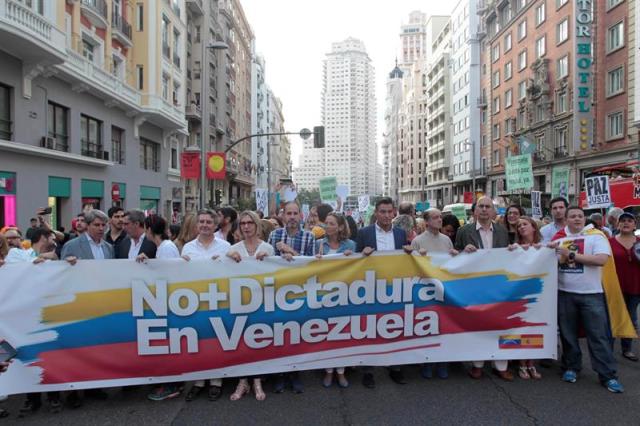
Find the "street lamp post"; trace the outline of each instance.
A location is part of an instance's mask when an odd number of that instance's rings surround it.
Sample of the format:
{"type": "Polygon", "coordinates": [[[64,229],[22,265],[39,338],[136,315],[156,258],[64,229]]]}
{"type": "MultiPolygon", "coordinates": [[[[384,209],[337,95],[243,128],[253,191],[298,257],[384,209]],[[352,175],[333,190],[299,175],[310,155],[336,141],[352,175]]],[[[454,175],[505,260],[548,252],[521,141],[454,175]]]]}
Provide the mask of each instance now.
{"type": "MultiPolygon", "coordinates": [[[[210,126],[208,109],[209,95],[208,96],[209,88],[208,61],[206,57],[208,49],[217,50],[225,50],[230,47],[224,42],[213,42],[207,45],[203,42],[202,44],[201,73],[201,109],[202,119],[201,142],[200,153],[201,157],[200,193],[200,201],[199,205],[201,209],[206,208],[206,186],[207,182],[206,173],[206,159],[207,147],[209,140],[209,126],[210,126]]],[[[208,34],[207,24],[209,19],[205,19],[205,26],[203,34],[208,34]]]]}
{"type": "Polygon", "coordinates": [[[463,142],[464,147],[468,146],[471,147],[471,153],[470,157],[471,163],[471,171],[470,169],[472,180],[472,188],[473,200],[475,203],[476,185],[476,178],[475,155],[475,151],[474,144],[471,142],[463,142]]]}

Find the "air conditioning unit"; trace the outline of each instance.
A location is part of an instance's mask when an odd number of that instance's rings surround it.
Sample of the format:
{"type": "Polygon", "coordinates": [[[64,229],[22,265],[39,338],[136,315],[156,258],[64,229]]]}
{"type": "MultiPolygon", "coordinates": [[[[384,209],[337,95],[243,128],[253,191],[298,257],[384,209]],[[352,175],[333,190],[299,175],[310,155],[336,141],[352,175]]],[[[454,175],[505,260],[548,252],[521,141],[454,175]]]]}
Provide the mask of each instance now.
{"type": "Polygon", "coordinates": [[[41,140],[40,146],[44,148],[49,149],[55,150],[56,148],[56,138],[50,137],[42,137],[41,140]]]}

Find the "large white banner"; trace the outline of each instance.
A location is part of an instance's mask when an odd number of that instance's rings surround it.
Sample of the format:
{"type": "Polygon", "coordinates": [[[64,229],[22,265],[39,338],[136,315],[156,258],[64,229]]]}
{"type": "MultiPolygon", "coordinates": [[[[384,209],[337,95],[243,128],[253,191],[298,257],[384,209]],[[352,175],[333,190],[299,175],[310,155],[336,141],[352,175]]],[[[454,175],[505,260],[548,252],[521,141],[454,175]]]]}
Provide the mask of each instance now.
{"type": "Polygon", "coordinates": [[[101,387],[238,376],[342,366],[411,364],[425,362],[511,359],[556,358],[556,259],[551,249],[507,252],[504,248],[471,254],[422,256],[393,252],[368,257],[335,255],[317,258],[296,258],[291,263],[275,257],[260,261],[246,259],[236,263],[227,258],[207,261],[155,260],[142,265],[129,260],[79,261],[74,267],[62,261],[39,264],[15,264],[0,266],[0,335],[18,349],[18,356],[7,373],[0,376],[0,394],[101,387]]]}

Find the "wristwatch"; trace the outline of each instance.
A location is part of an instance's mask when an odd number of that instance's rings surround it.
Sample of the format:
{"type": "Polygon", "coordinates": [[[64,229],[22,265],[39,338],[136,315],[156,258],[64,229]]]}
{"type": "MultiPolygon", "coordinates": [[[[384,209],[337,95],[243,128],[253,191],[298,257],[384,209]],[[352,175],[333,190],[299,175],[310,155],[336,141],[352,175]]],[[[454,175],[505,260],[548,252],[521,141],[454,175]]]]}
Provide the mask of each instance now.
{"type": "Polygon", "coordinates": [[[571,262],[575,262],[576,254],[575,252],[570,252],[568,256],[569,261],[571,262]]]}

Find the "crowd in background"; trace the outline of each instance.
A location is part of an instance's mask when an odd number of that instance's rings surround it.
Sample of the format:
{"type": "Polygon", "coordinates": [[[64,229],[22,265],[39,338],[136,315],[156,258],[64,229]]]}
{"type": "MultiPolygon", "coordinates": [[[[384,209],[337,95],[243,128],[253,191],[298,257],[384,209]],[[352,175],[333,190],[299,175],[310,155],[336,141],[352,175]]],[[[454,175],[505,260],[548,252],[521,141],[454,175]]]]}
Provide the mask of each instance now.
{"type": "MultiPolygon", "coordinates": [[[[634,254],[639,240],[635,235],[637,225],[635,215],[614,207],[605,215],[594,213],[587,218],[581,208],[569,206],[564,198],[552,199],[549,207],[551,216],[538,220],[527,216],[520,205],[510,205],[501,216],[490,198],[481,196],[473,206],[469,218],[460,218],[433,208],[418,213],[412,203],[402,203],[396,207],[390,198],[378,199],[368,224],[357,223],[352,216],[335,212],[329,204],[313,205],[305,218],[296,202],[286,203],[276,216],[263,217],[262,212],[248,211],[238,212],[230,206],[185,215],[181,224],[170,224],[163,216],[114,207],[106,213],[96,210],[82,212],[73,219],[69,233],[63,228],[53,229],[43,211],[38,211],[26,231],[10,225],[0,230],[0,265],[22,262],[66,261],[73,265],[80,259],[127,259],[143,263],[150,259],[181,258],[188,261],[226,256],[239,263],[248,258],[263,259],[268,256],[281,256],[289,261],[295,256],[318,256],[360,253],[367,256],[376,251],[401,250],[413,255],[446,252],[454,256],[494,248],[534,250],[547,246],[557,251],[559,274],[559,323],[562,351],[563,381],[571,383],[576,381],[581,368],[581,353],[578,343],[578,329],[582,326],[588,339],[593,366],[602,384],[612,392],[623,392],[616,374],[612,335],[604,301],[601,270],[609,259],[614,261],[622,293],[633,325],[637,325],[637,308],[640,301],[640,263],[634,254]],[[583,244],[577,249],[577,238],[583,244]]],[[[542,375],[532,360],[493,361],[493,372],[504,381],[514,380],[514,373],[523,380],[540,379],[542,375]]],[[[266,377],[241,377],[229,399],[236,401],[252,391],[257,400],[264,400],[266,395],[262,385],[266,377]]],[[[194,382],[184,396],[190,402],[205,393],[210,400],[218,400],[222,394],[222,379],[194,382]]],[[[295,393],[302,393],[304,388],[297,371],[269,376],[276,394],[289,388],[295,393]]],[[[185,383],[169,383],[156,386],[150,390],[149,399],[159,401],[180,396],[185,388],[185,383]]],[[[325,370],[321,383],[329,388],[335,383],[344,389],[350,385],[344,367],[325,370]]],[[[68,393],[67,405],[78,408],[86,397],[102,399],[108,396],[102,389],[68,393]]],[[[444,380],[449,376],[447,363],[420,365],[420,374],[427,379],[435,374],[444,380]]],[[[28,394],[21,414],[37,411],[42,404],[41,394],[28,394]]],[[[631,361],[638,361],[629,337],[621,341],[622,356],[631,361]]],[[[376,387],[371,366],[361,368],[362,384],[368,388],[376,387]]],[[[474,379],[480,379],[484,373],[484,361],[473,361],[467,373],[474,379]]],[[[53,413],[62,407],[60,392],[49,392],[46,399],[53,413]]],[[[397,384],[407,383],[400,366],[388,366],[389,376],[397,384]]]]}

